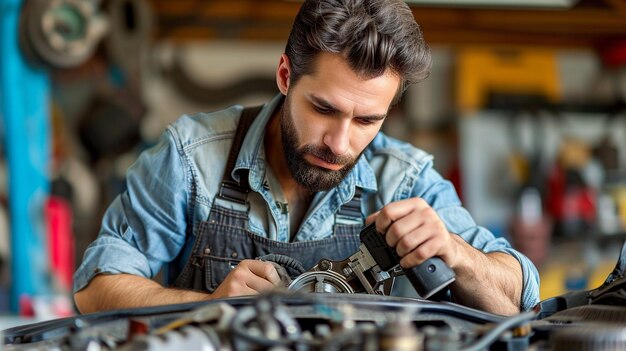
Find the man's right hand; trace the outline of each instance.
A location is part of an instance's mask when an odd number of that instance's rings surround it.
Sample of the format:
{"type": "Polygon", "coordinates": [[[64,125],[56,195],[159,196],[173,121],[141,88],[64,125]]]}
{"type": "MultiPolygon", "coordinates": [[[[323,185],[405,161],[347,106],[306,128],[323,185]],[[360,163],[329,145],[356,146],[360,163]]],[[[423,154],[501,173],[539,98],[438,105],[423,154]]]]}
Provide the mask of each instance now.
{"type": "Polygon", "coordinates": [[[224,280],[211,295],[212,298],[217,298],[246,295],[252,295],[271,290],[276,287],[281,286],[282,282],[274,266],[268,262],[257,260],[243,260],[228,274],[224,280]]]}
{"type": "Polygon", "coordinates": [[[178,303],[198,301],[230,296],[250,295],[269,290],[281,285],[281,281],[275,268],[271,263],[255,260],[245,260],[238,264],[235,268],[218,287],[215,292],[211,294],[188,290],[166,288],[148,278],[126,274],[119,274],[111,275],[101,274],[94,277],[88,285],[74,295],[76,305],[81,313],[85,313],[124,308],[133,308],[178,303]]]}

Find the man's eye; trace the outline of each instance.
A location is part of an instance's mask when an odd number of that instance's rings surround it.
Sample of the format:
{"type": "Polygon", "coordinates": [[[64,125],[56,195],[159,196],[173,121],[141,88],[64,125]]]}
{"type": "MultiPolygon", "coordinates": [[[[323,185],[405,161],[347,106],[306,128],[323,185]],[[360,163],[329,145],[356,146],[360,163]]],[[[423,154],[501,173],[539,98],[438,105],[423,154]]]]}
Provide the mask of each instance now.
{"type": "Polygon", "coordinates": [[[369,119],[364,119],[358,118],[356,119],[359,124],[367,126],[367,125],[371,125],[375,123],[373,120],[369,119]]]}
{"type": "Polygon", "coordinates": [[[315,109],[318,113],[326,115],[334,113],[332,112],[334,111],[326,108],[325,108],[317,106],[314,106],[315,109]]]}

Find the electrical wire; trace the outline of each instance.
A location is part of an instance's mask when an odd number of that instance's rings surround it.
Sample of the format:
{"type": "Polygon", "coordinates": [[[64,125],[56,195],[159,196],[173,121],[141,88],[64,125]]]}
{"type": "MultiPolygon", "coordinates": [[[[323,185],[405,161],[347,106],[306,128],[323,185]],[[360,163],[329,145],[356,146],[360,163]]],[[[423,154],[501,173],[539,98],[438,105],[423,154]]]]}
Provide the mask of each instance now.
{"type": "Polygon", "coordinates": [[[504,332],[509,329],[530,321],[535,319],[537,313],[533,311],[528,311],[515,316],[505,320],[497,325],[483,336],[483,337],[469,345],[465,347],[460,349],[459,351],[477,351],[486,349],[490,345],[504,332]]]}

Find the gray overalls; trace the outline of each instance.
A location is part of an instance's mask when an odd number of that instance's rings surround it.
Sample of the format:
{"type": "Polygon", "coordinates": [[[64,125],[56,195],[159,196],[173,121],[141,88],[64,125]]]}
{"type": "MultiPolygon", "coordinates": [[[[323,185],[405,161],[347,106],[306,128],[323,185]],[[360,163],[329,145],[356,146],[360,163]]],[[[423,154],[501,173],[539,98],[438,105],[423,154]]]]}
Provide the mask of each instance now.
{"type": "MultiPolygon", "coordinates": [[[[311,268],[322,258],[341,260],[346,258],[358,250],[359,244],[359,233],[363,225],[363,216],[361,208],[361,191],[357,187],[354,198],[342,206],[336,214],[336,218],[347,217],[358,220],[350,222],[360,224],[339,224],[346,221],[336,221],[333,237],[321,240],[297,242],[280,242],[261,237],[248,230],[248,212],[229,209],[214,202],[207,220],[202,222],[199,226],[192,251],[182,271],[172,286],[179,288],[213,292],[235,266],[243,259],[253,259],[270,254],[280,254],[297,259],[305,269],[311,268]]],[[[247,193],[251,190],[247,181],[249,175],[245,172],[239,172],[240,183],[233,179],[232,173],[242,142],[249,127],[261,108],[244,108],[231,149],[221,187],[217,196],[224,200],[247,204],[247,193]]]]}

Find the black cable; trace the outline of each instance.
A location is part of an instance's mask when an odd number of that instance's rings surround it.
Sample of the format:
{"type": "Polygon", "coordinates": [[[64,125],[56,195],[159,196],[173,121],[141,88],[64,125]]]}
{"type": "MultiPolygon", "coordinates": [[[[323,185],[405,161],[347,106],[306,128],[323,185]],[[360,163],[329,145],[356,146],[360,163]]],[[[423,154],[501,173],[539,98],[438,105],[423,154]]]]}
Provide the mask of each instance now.
{"type": "Polygon", "coordinates": [[[473,343],[465,347],[460,349],[460,351],[477,351],[486,349],[490,345],[497,340],[497,339],[504,331],[535,319],[537,313],[533,311],[528,311],[530,312],[525,312],[510,318],[498,324],[481,338],[473,343]]]}

